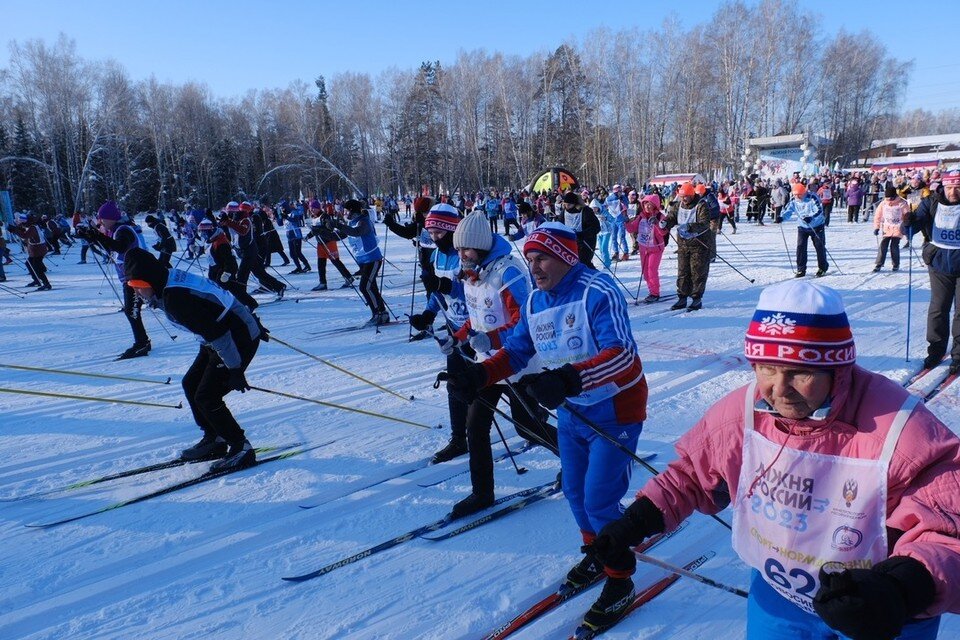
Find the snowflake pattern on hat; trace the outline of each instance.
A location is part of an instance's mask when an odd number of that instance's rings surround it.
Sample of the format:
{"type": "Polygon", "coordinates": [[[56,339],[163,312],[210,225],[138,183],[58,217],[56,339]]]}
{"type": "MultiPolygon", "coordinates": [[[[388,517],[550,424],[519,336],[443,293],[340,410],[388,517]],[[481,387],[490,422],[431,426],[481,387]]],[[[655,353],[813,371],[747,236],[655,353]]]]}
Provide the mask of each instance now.
{"type": "Polygon", "coordinates": [[[776,313],[771,316],[762,317],[757,330],[763,333],[773,335],[788,335],[794,333],[797,322],[781,313],[776,313]]]}

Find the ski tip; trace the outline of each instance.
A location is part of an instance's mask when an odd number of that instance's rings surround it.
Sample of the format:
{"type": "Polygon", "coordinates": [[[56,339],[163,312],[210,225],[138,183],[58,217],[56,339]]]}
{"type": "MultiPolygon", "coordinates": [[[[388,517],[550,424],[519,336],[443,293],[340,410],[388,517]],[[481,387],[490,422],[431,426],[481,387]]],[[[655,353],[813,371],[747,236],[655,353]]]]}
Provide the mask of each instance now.
{"type": "Polygon", "coordinates": [[[183,405],[182,400],[174,407],[177,409],[182,409],[183,407],[183,405]]]}
{"type": "Polygon", "coordinates": [[[168,384],[171,384],[172,377],[167,377],[166,381],[162,384],[170,385],[168,384]]]}

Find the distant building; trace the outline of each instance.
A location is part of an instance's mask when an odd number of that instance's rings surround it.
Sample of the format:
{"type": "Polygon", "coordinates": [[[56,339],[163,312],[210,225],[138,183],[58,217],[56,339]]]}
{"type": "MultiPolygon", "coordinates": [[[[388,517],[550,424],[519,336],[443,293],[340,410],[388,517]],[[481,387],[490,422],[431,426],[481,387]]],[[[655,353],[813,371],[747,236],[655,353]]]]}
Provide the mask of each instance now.
{"type": "Polygon", "coordinates": [[[874,171],[885,170],[943,169],[960,167],[960,133],[919,136],[874,140],[869,148],[860,152],[857,164],[867,167],[874,171]]]}
{"type": "Polygon", "coordinates": [[[788,178],[794,174],[810,175],[819,172],[818,149],[824,142],[821,137],[813,134],[800,133],[788,135],[749,138],[743,159],[745,164],[741,175],[757,174],[763,179],[788,178]]]}

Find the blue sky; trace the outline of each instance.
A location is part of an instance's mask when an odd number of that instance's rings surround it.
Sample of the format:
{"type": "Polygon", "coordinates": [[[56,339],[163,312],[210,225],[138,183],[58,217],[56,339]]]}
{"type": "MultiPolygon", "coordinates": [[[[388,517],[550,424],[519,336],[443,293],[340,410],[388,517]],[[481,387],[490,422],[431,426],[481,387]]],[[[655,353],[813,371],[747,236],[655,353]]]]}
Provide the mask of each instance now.
{"type": "MultiPolygon", "coordinates": [[[[53,42],[61,31],[75,40],[81,57],[94,60],[112,58],[121,62],[135,80],[155,75],[159,80],[182,83],[193,79],[207,84],[217,96],[238,96],[253,88],[284,87],[297,78],[309,83],[320,73],[329,78],[341,71],[367,72],[373,75],[391,66],[414,69],[422,60],[452,61],[459,49],[482,49],[520,55],[551,49],[571,36],[577,36],[596,28],[657,27],[665,17],[674,13],[690,24],[707,21],[720,3],[701,0],[640,0],[618,2],[599,0],[577,3],[487,0],[483,2],[432,1],[336,1],[276,0],[269,2],[208,0],[124,1],[0,0],[2,15],[0,66],[8,66],[8,41],[41,38],[53,42]]],[[[854,11],[858,4],[827,0],[797,0],[802,10],[821,15],[823,32],[831,34],[842,28],[855,32],[870,27],[896,58],[916,61],[904,106],[933,109],[960,107],[960,63],[950,46],[956,42],[956,1],[928,0],[913,3],[875,0],[854,11]]]]}

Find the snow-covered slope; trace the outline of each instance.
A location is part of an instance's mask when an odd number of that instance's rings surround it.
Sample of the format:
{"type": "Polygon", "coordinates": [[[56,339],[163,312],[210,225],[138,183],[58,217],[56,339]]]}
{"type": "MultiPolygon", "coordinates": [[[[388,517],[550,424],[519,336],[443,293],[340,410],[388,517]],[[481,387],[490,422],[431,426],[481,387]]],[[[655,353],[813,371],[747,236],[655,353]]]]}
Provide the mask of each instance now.
{"type": "MultiPolygon", "coordinates": [[[[579,557],[579,533],[560,495],[445,542],[416,539],[306,583],[287,583],[280,578],[315,569],[443,516],[470,488],[466,473],[428,489],[418,485],[466,469],[465,458],[439,467],[419,467],[447,439],[448,431],[422,428],[253,391],[229,396],[227,401],[255,446],[332,442],[319,449],[152,500],[47,530],[24,527],[102,507],[201,471],[192,465],[32,499],[0,502],[0,638],[166,638],[476,638],[502,624],[556,582],[579,557]]],[[[742,336],[762,286],[793,276],[779,227],[743,225],[739,234],[718,239],[719,254],[757,282],[751,284],[719,260],[713,265],[702,312],[665,314],[667,303],[630,307],[651,391],[647,423],[638,449],[657,452],[656,467],[672,459],[672,443],[716,400],[751,377],[742,355],[742,336]]],[[[52,292],[30,293],[23,301],[0,291],[0,314],[4,318],[0,362],[165,380],[174,377],[170,386],[0,369],[0,387],[176,404],[183,396],[177,383],[198,349],[190,336],[169,337],[149,310],[144,316],[154,349],[148,358],[113,363],[113,357],[132,343],[128,326],[96,264],[76,265],[76,248],[64,259],[51,257],[52,292]]],[[[263,345],[247,374],[250,384],[413,420],[428,426],[447,423],[445,393],[431,385],[443,361],[432,341],[408,342],[406,324],[352,333],[313,333],[362,323],[368,316],[354,290],[336,290],[263,307],[260,316],[277,337],[399,392],[413,402],[381,391],[273,342],[263,345]]],[[[0,498],[10,498],[170,458],[200,436],[187,410],[4,394],[0,394],[0,498]]],[[[902,382],[918,369],[925,351],[923,332],[928,291],[926,272],[914,258],[911,361],[905,362],[908,254],[899,273],[871,274],[876,246],[870,225],[833,224],[828,235],[832,271],[821,281],[842,291],[853,323],[860,364],[902,382]]],[[[744,635],[745,601],[687,580],[680,581],[604,637],[733,640],[744,635]]],[[[681,533],[656,548],[654,554],[680,564],[710,549],[717,554],[700,572],[745,589],[749,572],[731,551],[728,531],[709,518],[696,516],[681,533]]],[[[413,254],[409,242],[389,238],[385,296],[397,316],[409,312],[413,254]]],[[[555,457],[537,447],[517,459],[530,472],[518,477],[507,460],[497,464],[498,496],[548,481],[560,470],[555,457]]],[[[598,592],[583,594],[519,633],[517,638],[565,638],[598,592]]],[[[960,428],[960,384],[931,402],[931,408],[954,429],[960,428]]],[[[619,265],[616,274],[633,294],[638,290],[639,262],[635,259],[619,265]]],[[[677,260],[670,247],[661,269],[665,293],[671,292],[677,260]]],[[[640,566],[638,586],[664,576],[658,568],[640,566]]],[[[303,292],[316,283],[313,273],[286,277],[303,292]]],[[[7,285],[18,287],[28,281],[22,269],[10,265],[7,285]]],[[[940,637],[960,637],[960,621],[947,617],[940,637]]],[[[786,244],[793,250],[796,228],[786,225],[786,244]]],[[[635,470],[634,488],[646,481],[647,471],[635,470]]],[[[519,445],[512,428],[500,421],[513,445],[519,445]]]]}

